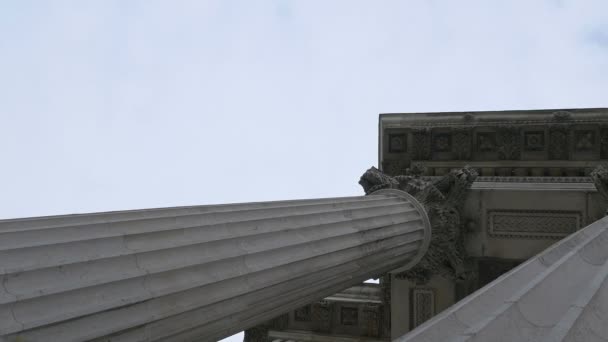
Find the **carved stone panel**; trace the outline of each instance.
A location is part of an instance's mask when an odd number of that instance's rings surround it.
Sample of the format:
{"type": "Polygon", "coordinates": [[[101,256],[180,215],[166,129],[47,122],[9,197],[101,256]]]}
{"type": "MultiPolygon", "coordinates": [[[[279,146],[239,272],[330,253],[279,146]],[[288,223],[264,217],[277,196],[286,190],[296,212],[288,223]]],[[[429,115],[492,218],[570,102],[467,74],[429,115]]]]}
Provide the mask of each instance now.
{"type": "Polygon", "coordinates": [[[524,149],[527,151],[540,151],[544,150],[545,146],[545,131],[528,131],[524,133],[524,149]]]}
{"type": "Polygon", "coordinates": [[[407,151],[407,135],[405,134],[389,134],[388,143],[389,154],[390,153],[402,153],[407,151]]]}
{"type": "Polygon", "coordinates": [[[493,237],[520,238],[553,238],[558,239],[568,235],[578,230],[581,226],[581,212],[559,211],[527,210],[492,210],[487,213],[488,223],[489,235],[493,237]]]}
{"type": "Polygon", "coordinates": [[[577,152],[588,152],[593,151],[595,144],[595,132],[591,130],[578,130],[574,132],[574,150],[577,152]]]}
{"type": "Polygon", "coordinates": [[[600,132],[600,158],[603,159],[608,159],[608,127],[603,127],[600,132]]]}
{"type": "Polygon", "coordinates": [[[294,320],[298,322],[310,322],[311,320],[311,305],[306,305],[306,306],[299,308],[294,311],[294,320]]]}
{"type": "Polygon", "coordinates": [[[364,335],[372,337],[379,337],[380,335],[381,315],[380,306],[376,304],[369,303],[363,306],[363,312],[364,328],[365,330],[364,335]]]}
{"type": "Polygon", "coordinates": [[[471,159],[471,133],[470,129],[459,129],[454,132],[453,137],[453,151],[456,159],[461,160],[467,160],[471,159]]]}
{"type": "Polygon", "coordinates": [[[429,130],[421,129],[423,130],[415,130],[412,134],[413,138],[412,155],[412,159],[417,160],[429,160],[431,157],[431,135],[429,130]]]}
{"type": "Polygon", "coordinates": [[[357,326],[358,324],[358,308],[356,307],[341,307],[340,314],[340,321],[341,325],[350,326],[357,326]]]}
{"type": "Polygon", "coordinates": [[[569,155],[568,150],[568,131],[566,127],[559,126],[555,126],[550,129],[549,134],[549,159],[556,160],[567,160],[569,155]]]}
{"type": "Polygon", "coordinates": [[[496,143],[496,132],[477,132],[477,151],[484,152],[495,152],[497,148],[496,143]]]}
{"type": "Polygon", "coordinates": [[[520,131],[518,128],[510,127],[503,127],[498,129],[497,136],[497,144],[498,158],[502,160],[516,160],[520,159],[521,155],[520,138],[520,131]]]}
{"type": "Polygon", "coordinates": [[[411,311],[410,315],[412,322],[411,328],[414,328],[418,326],[435,315],[435,294],[433,289],[427,288],[413,288],[411,291],[411,311]]]}
{"type": "Polygon", "coordinates": [[[451,137],[450,133],[447,133],[443,132],[441,133],[434,133],[433,135],[432,148],[434,152],[450,152],[452,143],[451,141],[451,137]]]}

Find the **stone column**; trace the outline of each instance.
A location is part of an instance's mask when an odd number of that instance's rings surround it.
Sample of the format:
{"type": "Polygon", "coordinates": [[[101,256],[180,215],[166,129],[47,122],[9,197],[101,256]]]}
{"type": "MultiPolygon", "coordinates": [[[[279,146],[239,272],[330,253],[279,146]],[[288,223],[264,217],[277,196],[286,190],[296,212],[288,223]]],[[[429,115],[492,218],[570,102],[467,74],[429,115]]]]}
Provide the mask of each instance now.
{"type": "Polygon", "coordinates": [[[13,341],[214,341],[404,265],[413,265],[422,258],[429,245],[431,230],[424,208],[411,196],[400,190],[389,189],[378,191],[368,196],[156,209],[9,220],[0,220],[0,340],[13,341]]]}

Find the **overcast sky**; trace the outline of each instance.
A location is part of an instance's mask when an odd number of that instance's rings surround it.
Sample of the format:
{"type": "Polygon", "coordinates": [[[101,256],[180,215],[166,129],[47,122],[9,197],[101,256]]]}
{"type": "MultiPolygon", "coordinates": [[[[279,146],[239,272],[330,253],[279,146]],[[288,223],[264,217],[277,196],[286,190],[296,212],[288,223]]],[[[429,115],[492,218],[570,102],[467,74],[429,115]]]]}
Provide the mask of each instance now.
{"type": "Polygon", "coordinates": [[[0,2],[0,135],[1,175],[0,218],[4,218],[169,206],[353,195],[362,194],[357,182],[360,175],[377,161],[377,120],[380,112],[457,111],[586,107],[608,107],[608,0],[538,1],[201,1],[41,1],[8,0],[0,2]]]}

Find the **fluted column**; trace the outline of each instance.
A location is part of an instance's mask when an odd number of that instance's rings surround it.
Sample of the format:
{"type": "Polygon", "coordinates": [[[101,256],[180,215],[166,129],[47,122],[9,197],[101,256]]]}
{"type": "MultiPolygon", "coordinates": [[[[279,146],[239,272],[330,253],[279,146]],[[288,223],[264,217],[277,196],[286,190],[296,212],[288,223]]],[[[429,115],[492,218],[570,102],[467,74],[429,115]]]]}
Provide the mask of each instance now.
{"type": "Polygon", "coordinates": [[[33,218],[0,221],[0,340],[13,341],[80,341],[100,339],[106,341],[214,341],[398,267],[415,264],[425,254],[430,238],[430,225],[424,209],[413,197],[399,190],[381,190],[368,196],[172,208],[33,218]]]}

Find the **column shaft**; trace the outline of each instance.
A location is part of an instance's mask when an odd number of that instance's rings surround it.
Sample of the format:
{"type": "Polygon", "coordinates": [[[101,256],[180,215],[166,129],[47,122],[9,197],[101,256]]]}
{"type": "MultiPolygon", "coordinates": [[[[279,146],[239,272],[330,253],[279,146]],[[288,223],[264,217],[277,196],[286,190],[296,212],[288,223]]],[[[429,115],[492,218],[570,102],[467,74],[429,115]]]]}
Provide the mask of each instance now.
{"type": "Polygon", "coordinates": [[[0,221],[0,340],[13,341],[82,341],[99,339],[105,341],[214,341],[398,267],[415,264],[427,250],[430,237],[430,226],[423,208],[414,198],[399,190],[382,190],[370,196],[156,209],[9,220],[0,221]]]}

